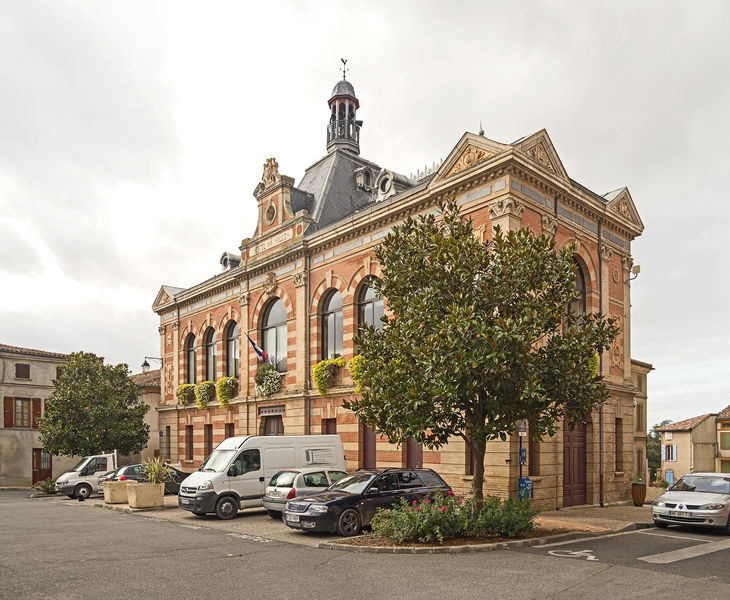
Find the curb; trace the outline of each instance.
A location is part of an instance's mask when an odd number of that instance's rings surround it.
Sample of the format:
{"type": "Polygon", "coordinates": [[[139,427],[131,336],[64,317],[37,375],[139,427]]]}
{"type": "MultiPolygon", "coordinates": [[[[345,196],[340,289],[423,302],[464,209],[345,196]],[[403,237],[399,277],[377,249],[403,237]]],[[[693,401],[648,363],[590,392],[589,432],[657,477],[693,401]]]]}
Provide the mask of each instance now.
{"type": "Polygon", "coordinates": [[[505,549],[536,546],[565,541],[603,536],[652,527],[654,524],[631,523],[620,528],[601,532],[570,532],[551,536],[485,544],[481,544],[454,546],[424,547],[394,547],[360,546],[336,543],[320,543],[317,547],[323,549],[357,552],[362,552],[392,554],[438,554],[482,552],[505,549]]]}
{"type": "Polygon", "coordinates": [[[93,505],[98,508],[113,510],[118,512],[129,513],[136,513],[151,512],[165,510],[166,507],[133,508],[125,505],[98,504],[93,505]]]}

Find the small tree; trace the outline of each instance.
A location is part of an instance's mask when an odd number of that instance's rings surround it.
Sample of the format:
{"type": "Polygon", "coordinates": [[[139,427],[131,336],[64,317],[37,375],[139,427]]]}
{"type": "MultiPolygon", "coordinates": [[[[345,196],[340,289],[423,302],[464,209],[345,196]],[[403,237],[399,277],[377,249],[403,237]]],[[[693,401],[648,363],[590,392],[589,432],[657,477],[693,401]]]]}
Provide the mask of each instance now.
{"type": "Polygon", "coordinates": [[[47,400],[46,411],[39,424],[42,446],[48,453],[58,455],[91,455],[116,450],[123,454],[139,453],[145,446],[149,437],[149,426],[143,420],[149,407],[139,399],[138,385],[132,381],[126,364],[104,365],[103,358],[91,353],[79,352],[69,355],[54,390],[47,400]]]}
{"type": "Polygon", "coordinates": [[[392,231],[374,253],[383,270],[383,279],[375,283],[376,294],[386,298],[392,315],[384,317],[383,329],[366,328],[357,342],[362,359],[357,377],[361,395],[345,403],[368,425],[387,435],[392,442],[404,443],[410,436],[432,450],[445,445],[451,436],[460,436],[469,444],[475,463],[472,493],[481,499],[486,441],[507,438],[518,419],[529,419],[531,437],[538,438],[554,434],[562,417],[577,423],[604,401],[608,394],[595,366],[595,354],[609,347],[618,329],[600,315],[572,315],[566,307],[576,296],[572,247],[557,251],[552,237],[534,236],[528,229],[504,234],[497,230],[492,244],[482,243],[474,236],[471,221],[462,219],[454,200],[438,204],[444,218],[438,220],[433,214],[407,220],[392,231]]]}
{"type": "Polygon", "coordinates": [[[657,427],[661,427],[669,424],[673,421],[667,419],[653,426],[647,437],[647,455],[648,467],[653,476],[661,466],[661,433],[656,431],[657,427]]]}

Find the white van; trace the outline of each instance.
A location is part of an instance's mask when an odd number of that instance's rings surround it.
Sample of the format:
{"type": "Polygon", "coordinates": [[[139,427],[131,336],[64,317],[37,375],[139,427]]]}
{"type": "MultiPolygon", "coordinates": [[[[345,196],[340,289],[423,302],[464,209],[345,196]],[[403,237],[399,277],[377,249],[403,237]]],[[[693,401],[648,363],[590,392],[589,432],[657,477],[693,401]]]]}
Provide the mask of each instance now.
{"type": "Polygon", "coordinates": [[[84,457],[74,468],[58,477],[55,483],[55,492],[61,494],[65,494],[72,498],[86,499],[93,493],[97,492],[99,477],[104,473],[118,467],[118,458],[116,452],[84,457]]]}
{"type": "Polygon", "coordinates": [[[229,519],[235,517],[239,509],[261,506],[266,484],[278,470],[313,466],[325,466],[346,470],[343,444],[339,435],[289,435],[285,436],[241,436],[229,438],[220,443],[201,465],[198,471],[194,472],[181,483],[178,499],[178,507],[199,516],[209,513],[215,513],[219,519],[229,519]]]}

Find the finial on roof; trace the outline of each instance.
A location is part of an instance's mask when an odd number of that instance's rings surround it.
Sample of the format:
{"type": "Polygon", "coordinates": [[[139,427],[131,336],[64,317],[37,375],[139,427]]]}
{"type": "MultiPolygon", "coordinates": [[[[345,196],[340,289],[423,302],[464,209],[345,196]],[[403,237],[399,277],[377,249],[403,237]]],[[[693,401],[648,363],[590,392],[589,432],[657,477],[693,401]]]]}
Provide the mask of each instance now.
{"type": "Polygon", "coordinates": [[[484,137],[485,132],[484,131],[483,129],[481,120],[480,119],[480,124],[479,128],[478,135],[484,137]]]}
{"type": "Polygon", "coordinates": [[[346,80],[346,72],[347,68],[346,67],[347,59],[341,58],[341,60],[343,64],[342,70],[343,76],[343,80],[346,80]]]}

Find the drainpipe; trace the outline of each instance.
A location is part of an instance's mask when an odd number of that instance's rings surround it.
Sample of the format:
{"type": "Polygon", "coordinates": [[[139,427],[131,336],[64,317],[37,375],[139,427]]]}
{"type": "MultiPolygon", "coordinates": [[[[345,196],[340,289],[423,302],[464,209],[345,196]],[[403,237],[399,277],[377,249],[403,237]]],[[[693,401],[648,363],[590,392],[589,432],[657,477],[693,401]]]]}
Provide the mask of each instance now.
{"type": "MultiPolygon", "coordinates": [[[[600,507],[604,507],[604,480],[603,457],[603,403],[599,407],[599,501],[600,507]]],[[[602,257],[601,253],[602,247],[602,219],[598,219],[598,262],[599,268],[598,272],[599,284],[599,311],[602,306],[603,291],[602,274],[602,257]]],[[[599,355],[599,370],[603,375],[603,351],[599,355]]]]}
{"type": "Polygon", "coordinates": [[[310,253],[308,248],[305,254],[305,295],[305,321],[304,325],[305,329],[305,377],[304,384],[305,406],[305,434],[311,434],[311,402],[309,394],[310,387],[310,370],[309,366],[310,362],[310,265],[310,253]]]}

